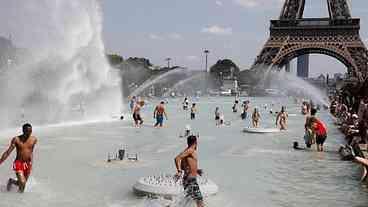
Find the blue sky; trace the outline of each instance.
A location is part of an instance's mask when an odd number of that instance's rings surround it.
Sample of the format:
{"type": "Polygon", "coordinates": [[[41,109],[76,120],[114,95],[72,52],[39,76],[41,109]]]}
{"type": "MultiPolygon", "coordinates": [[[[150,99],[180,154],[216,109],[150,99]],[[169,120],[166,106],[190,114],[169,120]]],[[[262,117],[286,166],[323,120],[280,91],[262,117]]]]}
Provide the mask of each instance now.
{"type": "MultiPolygon", "coordinates": [[[[165,65],[165,57],[171,57],[174,64],[184,66],[198,70],[204,68],[202,51],[208,48],[211,52],[209,60],[211,65],[219,59],[228,58],[232,59],[242,68],[249,68],[268,36],[269,20],[277,18],[284,0],[150,0],[104,0],[103,4],[104,22],[104,40],[107,51],[120,54],[124,57],[136,56],[149,58],[156,65],[165,65]]],[[[368,0],[353,0],[352,11],[354,17],[360,17],[362,21],[361,35],[364,40],[368,39],[368,0]]],[[[307,0],[305,13],[306,17],[323,17],[328,15],[325,0],[307,0]]],[[[338,71],[345,71],[343,65],[331,58],[317,55],[312,57],[312,73],[319,74],[321,62],[329,68],[334,68],[338,71]]]]}

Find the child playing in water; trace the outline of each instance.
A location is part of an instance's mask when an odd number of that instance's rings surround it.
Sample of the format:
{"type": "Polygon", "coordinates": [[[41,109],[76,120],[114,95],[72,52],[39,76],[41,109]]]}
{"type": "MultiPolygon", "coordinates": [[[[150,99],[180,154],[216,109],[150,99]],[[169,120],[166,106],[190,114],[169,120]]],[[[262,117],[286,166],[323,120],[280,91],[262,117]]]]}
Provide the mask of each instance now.
{"type": "Polygon", "coordinates": [[[259,126],[259,122],[261,117],[260,116],[260,112],[259,114],[258,108],[254,108],[254,110],[252,116],[252,123],[254,128],[258,128],[259,126]]]}

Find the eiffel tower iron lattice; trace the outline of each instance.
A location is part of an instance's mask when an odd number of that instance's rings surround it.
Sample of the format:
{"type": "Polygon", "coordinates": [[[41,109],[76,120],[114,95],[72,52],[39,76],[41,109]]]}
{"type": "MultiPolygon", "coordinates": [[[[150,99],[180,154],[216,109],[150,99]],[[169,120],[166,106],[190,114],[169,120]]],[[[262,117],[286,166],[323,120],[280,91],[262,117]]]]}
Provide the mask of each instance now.
{"type": "Polygon", "coordinates": [[[350,9],[347,0],[327,0],[329,18],[303,18],[305,4],[305,0],[285,0],[280,16],[278,20],[271,20],[270,32],[270,36],[254,63],[251,69],[257,69],[260,65],[282,67],[288,63],[294,58],[307,54],[324,54],[335,58],[340,61],[347,67],[348,71],[349,77],[362,82],[368,79],[368,51],[360,37],[360,19],[351,17],[350,9]]]}

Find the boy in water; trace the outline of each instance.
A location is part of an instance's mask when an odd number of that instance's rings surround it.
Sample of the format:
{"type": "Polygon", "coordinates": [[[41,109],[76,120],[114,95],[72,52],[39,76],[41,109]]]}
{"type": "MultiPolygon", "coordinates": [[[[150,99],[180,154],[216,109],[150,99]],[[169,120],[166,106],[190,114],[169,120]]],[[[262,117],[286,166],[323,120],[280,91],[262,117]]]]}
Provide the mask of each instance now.
{"type": "Polygon", "coordinates": [[[176,176],[175,174],[176,180],[183,176],[183,185],[186,196],[192,198],[196,203],[197,207],[204,207],[203,197],[198,184],[197,180],[197,176],[202,174],[202,170],[198,170],[197,140],[197,136],[188,136],[187,141],[188,147],[181,153],[175,158],[175,164],[177,171],[176,176]]]}
{"type": "Polygon", "coordinates": [[[0,165],[5,161],[14,149],[16,149],[16,156],[15,160],[13,164],[13,169],[16,174],[17,180],[9,178],[7,185],[7,190],[10,191],[13,184],[14,185],[18,186],[19,192],[22,193],[24,192],[26,184],[30,175],[32,167],[33,155],[34,148],[37,142],[37,138],[32,135],[32,125],[28,124],[24,124],[22,128],[23,134],[19,136],[13,138],[10,145],[6,151],[2,155],[0,159],[0,165]]]}
{"type": "Polygon", "coordinates": [[[153,116],[155,120],[156,118],[156,125],[155,123],[154,127],[158,127],[158,126],[162,127],[163,125],[164,115],[167,121],[167,116],[164,105],[165,104],[164,101],[160,101],[162,102],[158,105],[156,107],[154,111],[154,115],[153,116]]]}
{"type": "Polygon", "coordinates": [[[197,104],[193,103],[191,108],[191,112],[190,116],[191,120],[194,120],[195,119],[196,111],[197,113],[196,105],[197,104]]]}

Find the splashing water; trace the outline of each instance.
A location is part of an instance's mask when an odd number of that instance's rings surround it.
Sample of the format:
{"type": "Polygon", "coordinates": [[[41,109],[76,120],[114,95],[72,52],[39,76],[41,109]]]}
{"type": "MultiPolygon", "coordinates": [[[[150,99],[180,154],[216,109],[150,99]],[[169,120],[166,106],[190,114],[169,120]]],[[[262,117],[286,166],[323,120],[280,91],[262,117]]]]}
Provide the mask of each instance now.
{"type": "Polygon", "coordinates": [[[56,1],[42,0],[32,0],[26,1],[16,0],[2,2],[0,8],[0,22],[2,26],[1,35],[11,34],[17,45],[28,49],[29,57],[22,59],[20,64],[13,66],[0,75],[0,114],[0,128],[9,127],[24,121],[41,124],[50,123],[55,123],[63,121],[96,118],[104,116],[109,116],[113,113],[119,113],[121,104],[120,79],[117,71],[113,71],[107,63],[101,35],[102,29],[102,17],[99,2],[95,0],[83,0],[79,1],[71,0],[56,1]]]}
{"type": "Polygon", "coordinates": [[[136,96],[138,95],[149,88],[151,86],[161,81],[163,81],[167,78],[172,75],[184,73],[185,73],[189,72],[187,70],[182,68],[178,68],[170,71],[158,76],[153,78],[146,81],[140,86],[131,93],[131,96],[136,96]]]}
{"type": "Polygon", "coordinates": [[[284,71],[279,71],[281,72],[274,72],[272,73],[271,84],[273,85],[277,85],[278,88],[282,90],[287,91],[300,92],[300,91],[309,98],[315,102],[328,106],[329,104],[327,95],[324,93],[322,91],[305,80],[298,77],[292,74],[290,74],[284,71]]]}
{"type": "MultiPolygon", "coordinates": [[[[187,84],[198,79],[203,78],[203,76],[207,75],[207,73],[200,72],[199,74],[195,74],[195,75],[189,77],[189,78],[182,80],[177,83],[172,87],[171,88],[168,92],[166,92],[164,96],[167,96],[173,92],[173,91],[178,89],[179,87],[186,86],[185,84],[187,84]]],[[[193,85],[189,85],[188,87],[191,88],[193,88],[193,85]]],[[[184,87],[185,90],[187,87],[184,87]]]]}

